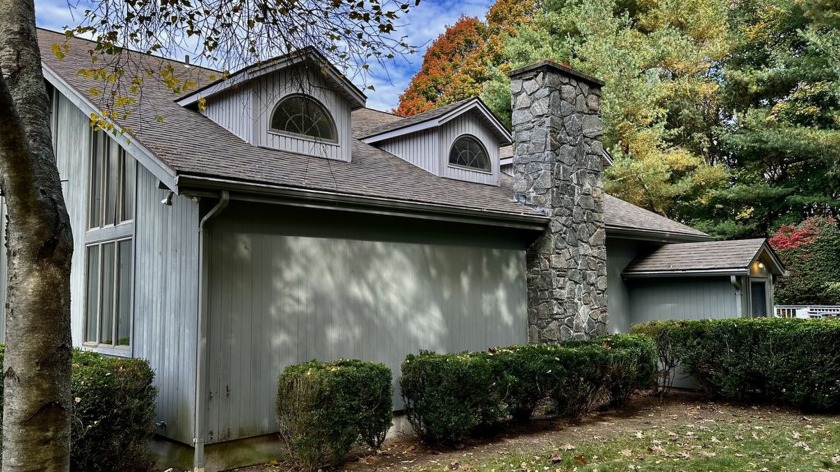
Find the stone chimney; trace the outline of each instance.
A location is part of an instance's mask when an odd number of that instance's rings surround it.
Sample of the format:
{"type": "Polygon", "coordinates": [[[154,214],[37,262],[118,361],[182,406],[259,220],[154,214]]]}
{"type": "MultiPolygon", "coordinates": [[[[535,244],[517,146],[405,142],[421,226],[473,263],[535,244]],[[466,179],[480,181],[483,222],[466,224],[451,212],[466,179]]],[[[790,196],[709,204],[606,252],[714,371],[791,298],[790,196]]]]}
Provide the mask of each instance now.
{"type": "Polygon", "coordinates": [[[602,166],[602,125],[599,113],[602,82],[549,60],[511,72],[514,186],[514,196],[517,201],[539,210],[551,218],[550,225],[527,251],[527,274],[529,341],[534,344],[571,339],[585,339],[606,333],[607,315],[607,283],[602,166]]]}

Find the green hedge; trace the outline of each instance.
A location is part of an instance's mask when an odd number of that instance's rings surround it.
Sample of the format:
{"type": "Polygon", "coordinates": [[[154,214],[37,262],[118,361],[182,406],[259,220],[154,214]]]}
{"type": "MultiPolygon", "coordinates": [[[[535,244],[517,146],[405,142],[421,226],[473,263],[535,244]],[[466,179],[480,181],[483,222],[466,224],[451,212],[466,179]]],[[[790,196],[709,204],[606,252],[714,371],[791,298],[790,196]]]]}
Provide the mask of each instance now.
{"type": "Polygon", "coordinates": [[[593,340],[547,345],[512,346],[488,351],[440,355],[429,352],[408,356],[402,367],[401,387],[409,421],[424,441],[432,443],[457,443],[479,426],[510,418],[520,421],[530,418],[535,408],[543,401],[551,401],[558,414],[575,419],[589,412],[597,402],[606,401],[615,406],[622,405],[634,390],[652,385],[656,362],[654,345],[646,336],[616,335],[593,340]]]}
{"type": "Polygon", "coordinates": [[[375,449],[380,446],[391,424],[392,412],[392,378],[390,370],[383,365],[355,360],[342,360],[330,363],[314,361],[287,367],[279,377],[276,415],[281,439],[287,457],[299,467],[310,470],[340,464],[356,443],[360,441],[375,449]]]}
{"type": "MultiPolygon", "coordinates": [[[[148,471],[152,465],[149,455],[149,441],[154,431],[156,388],[152,385],[154,373],[146,361],[139,359],[108,357],[96,353],[74,350],[72,359],[71,394],[73,398],[71,422],[71,470],[100,471],[148,471]]],[[[0,344],[0,367],[6,347],[0,344]]],[[[0,399],[2,399],[2,384],[0,384],[0,399]]]]}
{"type": "Polygon", "coordinates": [[[419,355],[409,355],[403,363],[400,384],[409,422],[420,437],[430,443],[458,443],[477,426],[494,420],[500,415],[500,405],[493,367],[484,353],[439,354],[422,350],[419,355]]]}
{"type": "Polygon", "coordinates": [[[840,411],[840,320],[808,320],[763,318],[669,322],[656,322],[634,327],[634,331],[652,334],[661,342],[667,339],[668,345],[660,344],[659,352],[665,352],[688,374],[692,375],[705,390],[712,395],[739,401],[766,400],[792,405],[806,410],[829,411],[840,411]]]}

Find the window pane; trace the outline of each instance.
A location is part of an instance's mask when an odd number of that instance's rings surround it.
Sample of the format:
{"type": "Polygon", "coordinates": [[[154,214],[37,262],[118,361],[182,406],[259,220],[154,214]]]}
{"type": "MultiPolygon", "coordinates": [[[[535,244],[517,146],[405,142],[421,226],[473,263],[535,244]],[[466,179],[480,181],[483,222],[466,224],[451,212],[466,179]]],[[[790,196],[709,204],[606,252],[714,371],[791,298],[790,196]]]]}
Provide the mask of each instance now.
{"type": "Polygon", "coordinates": [[[116,287],[115,282],[115,243],[106,243],[101,246],[102,254],[102,309],[100,329],[100,344],[113,344],[113,336],[114,318],[116,313],[115,300],[115,291],[116,287]]]}
{"type": "Polygon", "coordinates": [[[135,187],[136,162],[128,153],[123,153],[123,167],[122,190],[123,188],[121,215],[121,221],[125,221],[132,220],[134,215],[135,187]]]}
{"type": "Polygon", "coordinates": [[[118,293],[118,338],[116,344],[125,346],[129,345],[130,338],[131,306],[131,295],[133,275],[132,266],[133,257],[131,240],[125,240],[118,243],[118,256],[119,260],[118,265],[119,286],[118,293]]]}
{"type": "Polygon", "coordinates": [[[87,283],[86,314],[85,342],[96,342],[97,325],[98,321],[99,293],[99,275],[100,271],[99,262],[99,246],[91,246],[87,248],[87,283]]]}
{"type": "Polygon", "coordinates": [[[101,226],[101,220],[102,178],[102,173],[104,150],[106,139],[102,132],[97,132],[93,134],[90,183],[89,228],[95,228],[101,226]]]}
{"type": "Polygon", "coordinates": [[[485,149],[477,138],[470,136],[461,136],[455,141],[450,152],[449,159],[449,163],[455,165],[473,168],[486,171],[490,171],[490,161],[485,149]]]}
{"type": "Polygon", "coordinates": [[[105,199],[105,218],[102,226],[116,224],[116,211],[119,193],[120,175],[120,162],[121,148],[114,142],[107,138],[109,142],[109,150],[107,164],[105,199]]]}
{"type": "Polygon", "coordinates": [[[271,119],[271,129],[279,131],[333,141],[337,140],[337,133],[331,117],[326,109],[316,101],[308,97],[300,96],[291,96],[282,100],[271,119]]]}

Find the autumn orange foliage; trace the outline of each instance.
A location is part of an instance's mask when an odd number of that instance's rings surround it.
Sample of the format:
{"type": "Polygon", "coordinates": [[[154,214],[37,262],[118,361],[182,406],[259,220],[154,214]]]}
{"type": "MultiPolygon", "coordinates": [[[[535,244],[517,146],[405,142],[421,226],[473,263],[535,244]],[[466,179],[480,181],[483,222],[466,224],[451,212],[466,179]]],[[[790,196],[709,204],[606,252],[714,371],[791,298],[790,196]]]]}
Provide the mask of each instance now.
{"type": "Polygon", "coordinates": [[[504,37],[513,34],[518,26],[528,22],[536,7],[535,0],[498,0],[489,10],[486,23],[474,17],[462,17],[433,42],[424,55],[422,66],[400,98],[399,105],[394,112],[403,116],[409,116],[480,94],[483,83],[489,79],[491,64],[500,64],[504,43],[504,37]]]}

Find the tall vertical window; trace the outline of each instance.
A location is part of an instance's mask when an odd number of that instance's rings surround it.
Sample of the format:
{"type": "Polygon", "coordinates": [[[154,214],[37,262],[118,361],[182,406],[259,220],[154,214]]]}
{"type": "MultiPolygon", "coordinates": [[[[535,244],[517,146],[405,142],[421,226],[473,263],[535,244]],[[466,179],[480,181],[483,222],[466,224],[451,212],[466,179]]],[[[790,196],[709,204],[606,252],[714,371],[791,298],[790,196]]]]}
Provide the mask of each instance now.
{"type": "Polygon", "coordinates": [[[90,229],[116,225],[133,219],[135,188],[136,163],[122,148],[102,131],[93,134],[92,153],[90,168],[90,193],[88,227],[90,229]]]}
{"type": "Polygon", "coordinates": [[[133,275],[133,263],[132,240],[126,239],[87,246],[87,278],[88,279],[86,317],[85,342],[102,346],[126,346],[130,345],[131,323],[131,294],[133,275]]]}
{"type": "Polygon", "coordinates": [[[124,348],[129,346],[131,341],[133,270],[133,229],[136,177],[136,161],[103,131],[93,133],[89,181],[88,225],[86,255],[86,293],[84,341],[86,345],[102,348],[124,348]]]}

